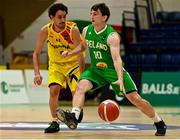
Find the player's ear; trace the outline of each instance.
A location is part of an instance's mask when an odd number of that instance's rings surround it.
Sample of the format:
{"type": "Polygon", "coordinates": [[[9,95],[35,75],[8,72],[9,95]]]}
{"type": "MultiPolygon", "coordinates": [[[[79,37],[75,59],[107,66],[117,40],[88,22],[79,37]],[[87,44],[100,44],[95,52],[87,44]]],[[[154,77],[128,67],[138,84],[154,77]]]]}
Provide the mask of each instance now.
{"type": "Polygon", "coordinates": [[[51,15],[49,16],[51,20],[52,20],[54,16],[51,15]]]}
{"type": "Polygon", "coordinates": [[[104,21],[108,20],[107,19],[107,15],[102,16],[104,17],[104,21]]]}

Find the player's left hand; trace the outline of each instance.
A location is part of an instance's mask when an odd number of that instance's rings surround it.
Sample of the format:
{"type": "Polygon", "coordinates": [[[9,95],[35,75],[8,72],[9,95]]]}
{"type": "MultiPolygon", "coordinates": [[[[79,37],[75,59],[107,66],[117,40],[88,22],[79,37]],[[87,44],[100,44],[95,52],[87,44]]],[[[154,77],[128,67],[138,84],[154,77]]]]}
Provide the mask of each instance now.
{"type": "Polygon", "coordinates": [[[111,83],[114,84],[119,85],[120,89],[120,93],[121,91],[124,95],[125,94],[125,90],[123,80],[118,80],[114,82],[111,83]]]}

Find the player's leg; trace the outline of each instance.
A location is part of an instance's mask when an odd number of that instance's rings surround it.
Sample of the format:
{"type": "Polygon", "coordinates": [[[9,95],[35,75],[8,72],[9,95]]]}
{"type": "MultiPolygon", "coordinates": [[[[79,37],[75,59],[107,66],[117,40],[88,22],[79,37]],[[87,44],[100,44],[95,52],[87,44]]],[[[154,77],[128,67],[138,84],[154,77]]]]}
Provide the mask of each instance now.
{"type": "Polygon", "coordinates": [[[127,99],[146,115],[153,120],[156,127],[157,128],[157,132],[154,134],[157,136],[164,136],[166,132],[166,126],[164,122],[155,111],[150,103],[146,100],[142,98],[141,97],[137,92],[137,88],[136,88],[135,84],[128,73],[126,72],[124,72],[123,78],[124,80],[124,84],[126,92],[125,96],[126,96],[127,99]]]}
{"type": "Polygon", "coordinates": [[[164,122],[155,111],[150,103],[146,100],[140,97],[140,95],[136,92],[131,92],[133,93],[126,94],[127,99],[139,109],[146,115],[153,120],[157,130],[158,131],[154,134],[157,136],[164,136],[166,132],[166,126],[164,122]]]}
{"type": "Polygon", "coordinates": [[[83,107],[84,107],[85,98],[85,94],[90,90],[92,89],[94,90],[99,88],[103,85],[105,85],[105,80],[100,76],[102,73],[102,71],[97,71],[99,70],[94,71],[94,69],[90,68],[89,68],[81,75],[79,83],[77,85],[75,93],[73,97],[73,104],[72,113],[75,113],[75,117],[80,121],[83,107]]]}
{"type": "Polygon", "coordinates": [[[66,88],[66,83],[64,75],[59,70],[63,69],[61,68],[57,67],[59,66],[53,66],[52,64],[49,68],[49,77],[48,82],[50,90],[49,106],[51,113],[52,118],[52,122],[50,123],[49,127],[46,128],[44,132],[47,133],[51,133],[58,132],[60,130],[59,126],[60,122],[58,118],[57,119],[56,110],[58,106],[58,102],[60,91],[62,87],[66,88]]]}
{"type": "Polygon", "coordinates": [[[83,119],[83,113],[84,115],[83,110],[82,108],[81,111],[79,115],[78,122],[79,123],[81,123],[83,119]]]}
{"type": "Polygon", "coordinates": [[[62,109],[58,109],[57,111],[57,115],[59,119],[63,122],[71,129],[76,129],[78,122],[78,118],[79,120],[80,113],[83,108],[85,100],[85,95],[87,92],[88,91],[94,87],[93,83],[96,83],[98,88],[98,85],[100,85],[104,82],[103,77],[98,77],[100,76],[96,75],[97,73],[98,72],[94,72],[93,69],[89,68],[81,75],[81,76],[80,80],[77,85],[75,93],[73,97],[73,107],[71,113],[63,111],[62,109]]]}
{"type": "Polygon", "coordinates": [[[50,123],[49,127],[46,128],[44,132],[47,133],[54,133],[59,131],[60,130],[59,127],[59,121],[56,115],[56,109],[58,106],[58,100],[60,88],[61,88],[59,84],[55,83],[53,83],[48,87],[50,88],[50,92],[49,105],[51,113],[52,118],[52,122],[50,123]]]}
{"type": "Polygon", "coordinates": [[[86,80],[80,80],[80,81],[77,85],[76,90],[73,97],[73,107],[71,113],[63,110],[59,108],[58,110],[57,108],[57,117],[63,122],[71,129],[75,129],[77,128],[77,124],[78,124],[80,120],[79,121],[81,111],[83,108],[85,99],[85,95],[88,90],[92,88],[92,83],[91,85],[90,81],[86,80]]]}
{"type": "MultiPolygon", "coordinates": [[[[80,77],[81,73],[79,67],[77,67],[73,68],[70,72],[68,77],[67,78],[67,82],[71,91],[73,97],[76,89],[76,88],[78,80],[80,77]]],[[[82,121],[83,117],[83,109],[81,109],[81,111],[79,115],[78,122],[79,123],[82,121]]]]}

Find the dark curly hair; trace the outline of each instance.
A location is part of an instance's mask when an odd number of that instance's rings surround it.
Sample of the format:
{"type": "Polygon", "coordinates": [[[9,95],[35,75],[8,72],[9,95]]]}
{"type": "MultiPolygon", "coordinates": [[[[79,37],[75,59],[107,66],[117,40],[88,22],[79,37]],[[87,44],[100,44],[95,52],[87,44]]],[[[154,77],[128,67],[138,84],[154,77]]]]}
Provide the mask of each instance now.
{"type": "Polygon", "coordinates": [[[63,5],[65,4],[59,3],[55,3],[57,4],[53,4],[52,7],[51,5],[48,11],[49,18],[51,16],[55,16],[57,11],[59,10],[67,12],[65,13],[68,14],[68,10],[67,6],[63,5]]]}

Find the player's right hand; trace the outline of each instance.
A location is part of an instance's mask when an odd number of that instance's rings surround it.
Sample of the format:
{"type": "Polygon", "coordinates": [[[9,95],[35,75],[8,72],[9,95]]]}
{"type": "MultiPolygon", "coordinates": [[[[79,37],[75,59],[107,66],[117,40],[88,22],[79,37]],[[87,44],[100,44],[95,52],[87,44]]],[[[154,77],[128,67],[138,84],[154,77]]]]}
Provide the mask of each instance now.
{"type": "Polygon", "coordinates": [[[68,51],[64,51],[61,53],[62,57],[68,57],[68,51]]]}
{"type": "Polygon", "coordinates": [[[42,77],[39,73],[38,75],[35,75],[34,80],[34,84],[39,86],[40,84],[41,86],[42,81],[42,77]]]}

